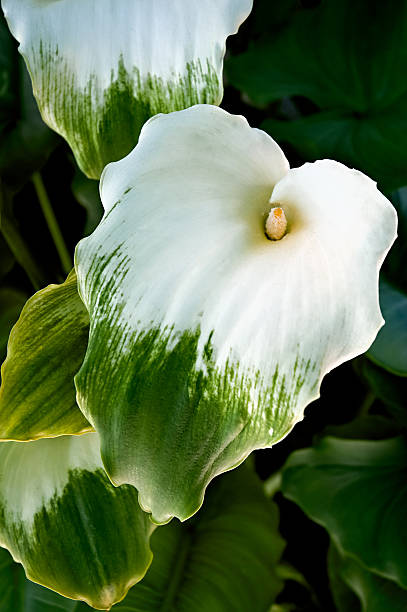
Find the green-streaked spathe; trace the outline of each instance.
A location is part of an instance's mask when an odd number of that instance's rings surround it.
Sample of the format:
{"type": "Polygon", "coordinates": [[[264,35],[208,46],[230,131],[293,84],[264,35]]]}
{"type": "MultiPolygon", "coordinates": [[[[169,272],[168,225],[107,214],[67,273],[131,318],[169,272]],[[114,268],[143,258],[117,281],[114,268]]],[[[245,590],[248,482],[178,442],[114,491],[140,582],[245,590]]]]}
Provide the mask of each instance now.
{"type": "Polygon", "coordinates": [[[206,486],[214,476],[239,464],[255,448],[267,447],[282,439],[303,416],[305,405],[318,396],[320,380],[327,371],[368,348],[383,322],[378,303],[378,269],[395,236],[396,212],[366,176],[329,160],[291,170],[278,145],[262,131],[251,129],[245,120],[208,105],[199,105],[185,111],[154,117],[143,129],[138,146],[126,158],[105,168],[100,188],[106,215],[94,233],[79,244],[76,255],[79,289],[90,315],[91,327],[87,356],[76,379],[79,406],[101,436],[102,459],[114,483],[133,483],[139,491],[141,506],[152,513],[154,521],[165,522],[174,515],[185,520],[200,507],[206,486]],[[289,233],[279,241],[269,241],[264,234],[264,220],[270,208],[278,203],[286,212],[289,233]]]}
{"type": "Polygon", "coordinates": [[[12,33],[18,40],[32,77],[34,91],[44,120],[68,141],[82,170],[90,177],[99,178],[103,168],[108,162],[122,158],[135,146],[141,128],[147,119],[157,113],[178,110],[199,103],[219,104],[222,98],[222,69],[226,37],[235,33],[252,8],[252,0],[139,0],[63,0],[40,3],[36,0],[3,0],[2,5],[12,33]]]}
{"type": "MultiPolygon", "coordinates": [[[[264,612],[284,585],[279,575],[279,563],[285,544],[278,531],[278,507],[264,496],[261,483],[252,471],[244,466],[216,480],[210,488],[202,512],[184,525],[175,520],[154,532],[150,541],[153,554],[153,561],[144,578],[130,590],[122,602],[114,606],[114,610],[130,612],[160,612],[172,610],[179,612],[223,612],[228,609],[237,612],[264,612]]],[[[25,579],[23,571],[12,560],[5,550],[0,549],[0,610],[4,612],[81,612],[90,609],[84,604],[66,599],[25,579]]]]}
{"type": "Polygon", "coordinates": [[[95,432],[79,436],[69,436],[27,443],[5,442],[0,444],[0,545],[6,547],[17,561],[22,563],[29,578],[70,598],[83,600],[98,609],[108,609],[123,598],[130,587],[143,577],[151,561],[149,542],[153,527],[147,515],[141,511],[137,501],[137,491],[130,486],[116,488],[111,485],[103,469],[99,453],[99,443],[95,432]]]}
{"type": "Polygon", "coordinates": [[[88,314],[77,292],[76,273],[73,271],[62,285],[51,285],[41,290],[29,299],[10,335],[7,358],[2,367],[2,382],[0,390],[0,439],[17,440],[23,441],[66,434],[79,434],[93,429],[77,407],[73,377],[80,367],[84,357],[88,340],[89,324],[88,314]]]}

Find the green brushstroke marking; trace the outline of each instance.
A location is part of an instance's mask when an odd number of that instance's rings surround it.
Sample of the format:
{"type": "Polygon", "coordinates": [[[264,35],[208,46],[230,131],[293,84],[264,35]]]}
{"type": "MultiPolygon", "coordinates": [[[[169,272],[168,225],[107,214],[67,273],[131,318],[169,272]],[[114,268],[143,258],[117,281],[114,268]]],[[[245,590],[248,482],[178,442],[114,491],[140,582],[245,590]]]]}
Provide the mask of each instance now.
{"type": "Polygon", "coordinates": [[[46,47],[41,40],[39,48],[33,47],[26,60],[33,80],[34,93],[45,121],[68,141],[82,170],[91,178],[99,178],[102,170],[107,163],[121,159],[133,149],[137,142],[141,128],[148,119],[158,113],[165,113],[184,109],[198,103],[219,104],[222,94],[222,86],[215,70],[207,60],[205,64],[200,61],[187,63],[184,75],[174,73],[168,81],[151,74],[141,75],[136,66],[130,73],[125,67],[123,57],[119,58],[117,70],[111,70],[110,86],[101,93],[97,75],[91,75],[85,89],[79,86],[77,77],[62,58],[57,48],[46,47]]]}
{"type": "Polygon", "coordinates": [[[287,434],[299,418],[298,405],[308,403],[300,396],[306,382],[307,396],[317,387],[318,378],[314,363],[297,355],[292,375],[283,374],[277,363],[272,378],[267,380],[260,371],[250,371],[230,357],[223,368],[215,364],[215,350],[211,335],[199,349],[200,329],[177,332],[172,328],[152,327],[148,330],[134,329],[134,322],[128,324],[123,320],[120,287],[126,272],[126,261],[113,268],[120,270],[120,278],[102,279],[99,272],[106,267],[105,261],[93,264],[87,272],[86,285],[99,288],[92,295],[90,306],[92,325],[87,356],[76,378],[82,410],[101,436],[102,457],[107,471],[116,484],[130,483],[140,491],[142,503],[146,509],[152,509],[154,520],[164,523],[172,514],[185,520],[199,508],[205,488],[213,477],[238,464],[254,449],[270,446],[287,434]]]}
{"type": "Polygon", "coordinates": [[[137,491],[131,486],[116,488],[111,484],[102,469],[92,472],[85,470],[75,469],[69,471],[69,479],[61,494],[57,494],[39,511],[34,515],[32,526],[18,520],[18,516],[9,513],[4,502],[0,504],[0,541],[4,542],[15,558],[21,560],[30,579],[74,598],[85,597],[100,608],[106,607],[123,597],[129,586],[129,582],[134,584],[143,577],[151,561],[149,542],[152,526],[148,516],[139,509],[137,498],[137,491]]]}

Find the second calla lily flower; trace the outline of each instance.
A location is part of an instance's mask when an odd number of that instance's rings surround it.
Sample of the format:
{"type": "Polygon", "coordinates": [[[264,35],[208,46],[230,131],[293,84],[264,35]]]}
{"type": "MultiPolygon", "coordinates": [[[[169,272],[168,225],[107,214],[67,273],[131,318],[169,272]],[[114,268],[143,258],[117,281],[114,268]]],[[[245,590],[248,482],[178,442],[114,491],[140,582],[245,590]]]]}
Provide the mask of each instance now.
{"type": "Polygon", "coordinates": [[[114,484],[131,483],[138,489],[142,507],[152,513],[153,521],[164,522],[175,516],[186,520],[202,503],[205,488],[213,477],[239,464],[255,448],[270,447],[284,437],[303,416],[305,406],[318,397],[321,380],[328,371],[369,348],[383,322],[378,301],[378,270],[396,235],[396,211],[367,176],[328,159],[291,170],[279,146],[265,132],[250,128],[245,119],[212,106],[199,105],[187,110],[152,118],[143,128],[138,146],[124,159],[107,167],[102,177],[101,194],[106,213],[97,230],[77,246],[76,261],[80,292],[91,317],[90,338],[86,358],[76,379],[79,407],[100,435],[102,459],[114,484]]]}
{"type": "Polygon", "coordinates": [[[235,32],[251,11],[253,0],[17,0],[2,0],[2,6],[11,31],[18,41],[32,78],[34,93],[44,120],[67,140],[82,170],[91,178],[99,178],[104,165],[125,156],[135,145],[141,128],[146,120],[157,113],[179,110],[197,103],[219,104],[223,96],[222,71],[226,37],[235,32]]]}

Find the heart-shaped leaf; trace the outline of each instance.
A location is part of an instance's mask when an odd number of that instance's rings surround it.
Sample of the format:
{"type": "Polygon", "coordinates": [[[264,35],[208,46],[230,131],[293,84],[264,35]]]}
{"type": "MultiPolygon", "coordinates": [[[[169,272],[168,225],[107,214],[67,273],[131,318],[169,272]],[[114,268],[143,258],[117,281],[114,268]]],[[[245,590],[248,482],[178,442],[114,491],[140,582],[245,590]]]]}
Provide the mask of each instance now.
{"type": "Polygon", "coordinates": [[[395,236],[397,214],[368,177],[329,160],[291,170],[280,148],[263,132],[250,128],[245,120],[210,105],[199,105],[185,111],[154,117],[143,129],[139,144],[128,157],[105,168],[100,191],[106,215],[93,234],[78,244],[76,255],[79,289],[90,315],[91,327],[87,355],[76,380],[79,407],[101,436],[101,451],[105,467],[114,482],[134,484],[139,491],[142,507],[151,512],[155,521],[164,522],[175,516],[185,520],[201,506],[205,488],[213,477],[239,464],[253,449],[270,446],[283,438],[302,417],[305,406],[318,396],[321,379],[331,368],[368,349],[382,323],[378,302],[378,269],[395,236]],[[288,231],[281,240],[267,240],[264,223],[271,207],[287,214],[288,231]]]}
{"type": "Polygon", "coordinates": [[[103,167],[110,161],[120,159],[130,151],[136,143],[141,127],[148,118],[158,113],[182,109],[197,103],[220,103],[222,96],[222,70],[226,37],[235,32],[251,10],[252,0],[159,0],[63,0],[39,3],[35,0],[2,0],[2,6],[12,32],[18,41],[32,78],[34,92],[44,120],[68,141],[82,170],[90,177],[99,178],[103,167]]]}
{"type": "Polygon", "coordinates": [[[407,5],[403,3],[375,3],[374,8],[368,0],[361,0],[357,3],[347,0],[338,2],[321,2],[311,8],[301,7],[287,19],[284,27],[272,37],[260,37],[245,53],[229,59],[227,63],[228,78],[235,86],[244,91],[256,102],[263,104],[288,96],[303,96],[308,98],[322,109],[345,109],[360,113],[380,113],[397,102],[406,99],[407,93],[405,74],[407,62],[407,5]],[[374,19],[365,19],[374,10],[374,19]]]}
{"type": "Polygon", "coordinates": [[[406,111],[407,91],[405,75],[407,68],[407,5],[403,3],[378,2],[342,0],[313,3],[312,7],[299,7],[272,36],[260,37],[243,53],[229,59],[226,66],[229,81],[249,96],[254,103],[264,105],[288,96],[301,96],[307,98],[322,111],[291,121],[271,120],[263,125],[279,143],[288,142],[308,161],[324,157],[334,158],[367,173],[380,182],[383,188],[392,189],[406,184],[407,153],[399,134],[405,132],[407,127],[406,111]]]}
{"type": "Polygon", "coordinates": [[[407,180],[405,150],[402,140],[397,135],[407,130],[406,104],[403,102],[385,113],[375,116],[358,117],[339,111],[322,111],[293,121],[268,119],[261,126],[280,143],[289,143],[303,158],[311,161],[326,157],[333,158],[363,171],[380,181],[380,185],[388,190],[404,185],[407,180]]]}
{"type": "Polygon", "coordinates": [[[143,580],[131,590],[126,598],[116,609],[130,612],[161,612],[165,610],[176,610],[180,612],[230,612],[266,612],[283,586],[276,569],[285,545],[278,531],[278,513],[277,506],[265,498],[259,480],[243,465],[237,470],[219,478],[210,487],[204,506],[192,521],[182,524],[175,520],[167,526],[159,528],[152,536],[151,545],[154,556],[151,567],[143,580]]]}
{"type": "Polygon", "coordinates": [[[299,505],[308,516],[326,528],[334,542],[343,552],[355,558],[370,570],[407,588],[407,572],[405,543],[407,536],[407,528],[405,520],[405,510],[407,506],[407,446],[403,437],[379,441],[345,440],[328,437],[323,439],[313,448],[294,452],[284,468],[282,489],[284,494],[299,505]]]}

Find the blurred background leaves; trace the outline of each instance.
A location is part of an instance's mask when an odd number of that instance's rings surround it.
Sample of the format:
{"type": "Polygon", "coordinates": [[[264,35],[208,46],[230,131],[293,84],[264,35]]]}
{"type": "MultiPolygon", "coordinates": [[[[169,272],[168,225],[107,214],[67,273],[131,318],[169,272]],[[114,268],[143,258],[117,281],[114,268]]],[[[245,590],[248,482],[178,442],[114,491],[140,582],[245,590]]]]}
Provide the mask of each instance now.
{"type": "Polygon", "coordinates": [[[281,101],[279,112],[281,116],[267,118],[262,125],[279,143],[287,142],[304,158],[311,160],[330,157],[363,171],[377,180],[381,189],[394,189],[404,185],[407,162],[407,151],[399,134],[407,129],[405,110],[407,98],[407,4],[398,0],[384,2],[361,0],[356,3],[351,0],[327,0],[310,6],[296,4],[282,26],[272,32],[266,31],[255,41],[251,41],[244,53],[231,57],[226,67],[228,77],[232,85],[243,91],[254,104],[263,108],[274,102],[281,101]],[[308,103],[307,113],[296,100],[304,97],[308,103]]]}

